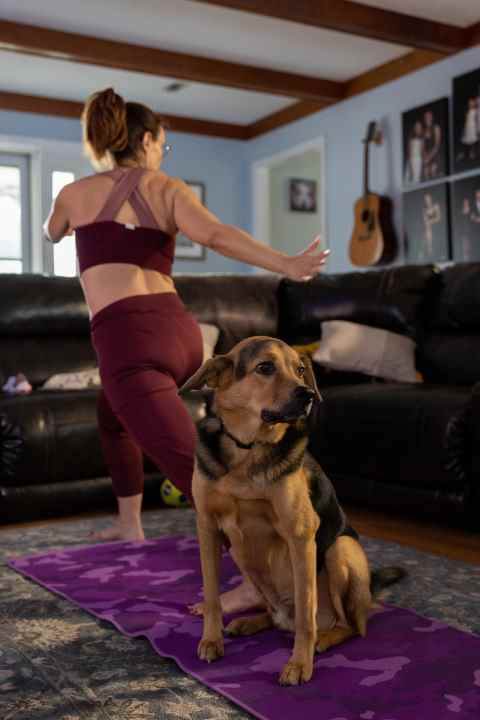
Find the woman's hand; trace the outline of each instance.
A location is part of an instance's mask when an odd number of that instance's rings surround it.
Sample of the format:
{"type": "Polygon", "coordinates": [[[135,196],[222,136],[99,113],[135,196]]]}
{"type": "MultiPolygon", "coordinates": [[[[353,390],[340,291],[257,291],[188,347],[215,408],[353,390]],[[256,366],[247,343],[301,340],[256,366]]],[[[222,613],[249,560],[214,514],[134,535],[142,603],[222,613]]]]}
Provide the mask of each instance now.
{"type": "Polygon", "coordinates": [[[307,281],[311,279],[320,272],[326,261],[331,251],[327,249],[319,253],[314,253],[321,241],[321,237],[317,236],[307,247],[306,249],[295,255],[288,258],[285,263],[285,269],[284,273],[289,279],[303,281],[307,281]]]}

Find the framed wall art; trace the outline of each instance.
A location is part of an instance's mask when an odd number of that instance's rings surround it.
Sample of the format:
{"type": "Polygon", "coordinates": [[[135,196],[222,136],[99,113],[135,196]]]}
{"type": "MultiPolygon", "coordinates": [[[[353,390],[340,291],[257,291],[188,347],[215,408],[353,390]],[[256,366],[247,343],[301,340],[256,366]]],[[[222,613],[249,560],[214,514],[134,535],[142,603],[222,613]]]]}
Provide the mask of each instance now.
{"type": "Polygon", "coordinates": [[[449,172],[449,98],[443,98],[436,101],[428,103],[403,113],[402,118],[403,146],[403,174],[405,187],[412,186],[446,176],[449,172]]]}
{"type": "Polygon", "coordinates": [[[458,77],[453,80],[453,126],[454,149],[453,156],[455,173],[480,168],[480,69],[458,77]]]}
{"type": "Polygon", "coordinates": [[[449,184],[445,182],[409,192],[403,194],[403,217],[405,252],[405,256],[408,262],[414,263],[445,262],[451,259],[450,232],[449,192],[449,184]]]}
{"type": "Polygon", "coordinates": [[[460,179],[452,184],[452,215],[453,233],[452,242],[453,260],[463,262],[480,261],[480,175],[460,179]]]}
{"type": "MultiPolygon", "coordinates": [[[[206,246],[195,243],[182,233],[180,232],[176,235],[175,259],[201,260],[205,260],[206,256],[206,246]]],[[[185,181],[194,192],[202,203],[205,204],[205,186],[203,182],[189,181],[185,181]]]]}
{"type": "Polygon", "coordinates": [[[317,180],[292,178],[289,181],[289,207],[291,212],[296,212],[317,213],[317,180]]]}

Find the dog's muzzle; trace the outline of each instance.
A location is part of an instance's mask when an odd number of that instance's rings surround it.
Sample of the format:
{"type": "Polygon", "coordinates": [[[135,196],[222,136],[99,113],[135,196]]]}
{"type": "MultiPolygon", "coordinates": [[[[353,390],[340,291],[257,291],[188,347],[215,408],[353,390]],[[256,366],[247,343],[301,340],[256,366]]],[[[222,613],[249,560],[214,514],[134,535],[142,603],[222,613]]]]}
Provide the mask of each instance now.
{"type": "Polygon", "coordinates": [[[315,392],[306,386],[301,385],[296,387],[291,398],[283,407],[278,410],[271,410],[265,408],[261,410],[261,417],[264,422],[271,424],[282,422],[293,422],[308,415],[311,409],[315,392]]]}

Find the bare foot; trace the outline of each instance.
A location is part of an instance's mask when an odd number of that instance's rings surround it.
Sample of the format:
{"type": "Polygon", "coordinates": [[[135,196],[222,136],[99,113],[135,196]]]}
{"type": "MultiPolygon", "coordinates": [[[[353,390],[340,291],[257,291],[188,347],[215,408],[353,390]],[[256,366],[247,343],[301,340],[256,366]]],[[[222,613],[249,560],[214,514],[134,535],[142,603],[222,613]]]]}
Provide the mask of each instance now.
{"type": "Polygon", "coordinates": [[[133,526],[127,527],[121,526],[119,522],[115,521],[111,527],[98,531],[91,531],[88,536],[88,539],[92,541],[112,541],[116,540],[133,541],[141,541],[145,540],[144,532],[141,526],[133,526]]]}
{"type": "MultiPolygon", "coordinates": [[[[244,610],[258,608],[265,608],[265,604],[261,596],[250,581],[244,580],[240,585],[235,588],[220,595],[221,608],[223,613],[231,613],[244,610]]],[[[203,615],[204,603],[200,602],[193,605],[188,606],[189,612],[195,615],[203,615]]]]}

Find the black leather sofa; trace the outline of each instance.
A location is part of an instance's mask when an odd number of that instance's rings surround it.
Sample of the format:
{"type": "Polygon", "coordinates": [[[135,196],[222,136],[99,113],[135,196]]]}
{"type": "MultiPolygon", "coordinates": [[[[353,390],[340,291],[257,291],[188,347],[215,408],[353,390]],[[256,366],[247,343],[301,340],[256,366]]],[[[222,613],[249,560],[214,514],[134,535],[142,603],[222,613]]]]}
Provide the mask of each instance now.
{"type": "MultiPolygon", "coordinates": [[[[277,336],[294,345],[318,340],[322,320],[343,319],[393,330],[413,337],[417,343],[417,366],[426,381],[421,384],[392,383],[357,373],[333,372],[314,365],[323,400],[312,416],[311,450],[331,477],[341,500],[421,514],[437,514],[475,525],[479,505],[480,437],[480,392],[476,384],[480,377],[480,263],[438,268],[430,265],[401,267],[333,275],[323,274],[304,284],[274,275],[176,275],[175,280],[180,296],[199,321],[217,325],[221,330],[215,353],[227,352],[240,339],[253,335],[277,336]]],[[[7,523],[114,507],[113,496],[97,433],[95,403],[98,390],[38,391],[38,386],[54,373],[90,369],[97,363],[90,341],[88,314],[78,279],[27,274],[0,276],[0,384],[17,371],[24,372],[35,390],[29,396],[0,396],[0,523],[7,523]]],[[[145,502],[158,504],[161,473],[145,456],[145,502]]],[[[208,408],[208,392],[190,394],[185,399],[195,420],[208,408]]]]}

